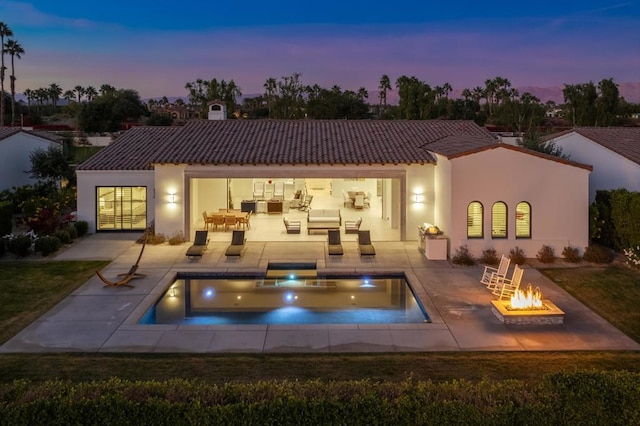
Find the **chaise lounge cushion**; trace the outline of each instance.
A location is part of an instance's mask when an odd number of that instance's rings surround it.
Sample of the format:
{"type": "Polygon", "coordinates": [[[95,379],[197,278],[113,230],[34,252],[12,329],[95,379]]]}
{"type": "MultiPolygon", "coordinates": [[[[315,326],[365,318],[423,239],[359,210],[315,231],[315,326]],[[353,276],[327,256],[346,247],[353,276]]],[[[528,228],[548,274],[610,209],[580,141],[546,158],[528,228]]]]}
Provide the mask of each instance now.
{"type": "Polygon", "coordinates": [[[241,256],[246,240],[244,237],[245,233],[244,231],[240,231],[234,230],[231,243],[226,250],[225,253],[226,256],[241,256]]]}
{"type": "Polygon", "coordinates": [[[369,229],[364,231],[358,231],[358,247],[361,255],[374,256],[376,253],[375,249],[371,242],[369,229]]]}
{"type": "Polygon", "coordinates": [[[208,237],[208,231],[196,231],[194,240],[194,244],[187,250],[186,254],[189,258],[196,257],[201,257],[206,249],[209,241],[207,237],[208,237]]]}

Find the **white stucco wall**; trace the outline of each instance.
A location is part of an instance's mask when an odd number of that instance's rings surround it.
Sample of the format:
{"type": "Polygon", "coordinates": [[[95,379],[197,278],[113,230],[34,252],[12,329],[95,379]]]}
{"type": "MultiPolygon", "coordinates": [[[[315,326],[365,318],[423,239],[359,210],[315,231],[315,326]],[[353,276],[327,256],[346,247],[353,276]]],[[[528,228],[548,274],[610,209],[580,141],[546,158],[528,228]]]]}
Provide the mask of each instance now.
{"type": "Polygon", "coordinates": [[[406,225],[407,233],[405,239],[410,241],[418,239],[418,227],[425,222],[435,222],[434,212],[434,208],[436,201],[434,186],[434,165],[412,165],[406,166],[407,174],[405,194],[406,204],[406,225]]]}
{"type": "Polygon", "coordinates": [[[155,208],[155,202],[154,198],[155,190],[154,173],[152,170],[138,171],[101,171],[77,170],[77,219],[88,222],[89,226],[89,232],[93,234],[96,230],[96,187],[101,186],[147,186],[147,224],[154,220],[155,208]]]}
{"type": "Polygon", "coordinates": [[[450,231],[450,254],[455,254],[455,250],[465,244],[473,255],[480,256],[483,249],[494,248],[500,254],[508,254],[511,249],[517,246],[523,249],[527,257],[534,257],[543,245],[551,245],[559,257],[565,246],[573,246],[583,250],[588,245],[589,219],[588,182],[589,170],[505,148],[498,148],[452,159],[452,215],[453,225],[450,231]],[[467,205],[473,201],[480,201],[484,207],[484,239],[467,239],[467,205]],[[508,209],[508,239],[491,239],[491,206],[498,201],[506,202],[508,209]],[[515,239],[515,207],[521,200],[531,204],[532,239],[515,239]]]}
{"type": "Polygon", "coordinates": [[[185,205],[188,199],[188,195],[185,190],[185,182],[184,171],[187,166],[183,164],[181,165],[155,165],[155,188],[156,192],[155,203],[155,229],[156,233],[162,233],[167,236],[172,236],[179,232],[187,234],[185,226],[185,216],[186,212],[185,205]],[[174,194],[175,203],[170,202],[170,194],[174,194]]]}
{"type": "Polygon", "coordinates": [[[437,159],[437,165],[434,169],[434,211],[432,224],[438,226],[445,235],[449,235],[452,224],[452,208],[451,189],[452,181],[451,176],[452,168],[451,161],[446,157],[434,153],[437,159]]]}
{"type": "Polygon", "coordinates": [[[621,188],[625,188],[630,191],[640,191],[640,165],[631,161],[624,157],[577,133],[571,133],[553,140],[556,145],[562,148],[564,154],[570,155],[570,160],[592,165],[594,169],[589,178],[590,190],[589,201],[594,202],[596,190],[609,190],[621,188]]]}
{"type": "Polygon", "coordinates": [[[30,177],[29,171],[31,168],[30,153],[37,149],[47,150],[49,146],[54,146],[62,149],[61,145],[55,142],[24,132],[19,132],[0,141],[0,190],[8,189],[29,184],[34,184],[37,180],[30,177]]]}

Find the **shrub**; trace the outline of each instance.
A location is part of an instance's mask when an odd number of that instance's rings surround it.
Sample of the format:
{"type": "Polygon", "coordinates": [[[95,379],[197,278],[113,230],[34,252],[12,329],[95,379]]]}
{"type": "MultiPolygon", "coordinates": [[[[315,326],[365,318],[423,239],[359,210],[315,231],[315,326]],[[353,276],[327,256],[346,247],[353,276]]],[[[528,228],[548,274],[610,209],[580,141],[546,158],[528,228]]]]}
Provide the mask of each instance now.
{"type": "Polygon", "coordinates": [[[61,241],[57,237],[53,236],[44,236],[37,239],[34,244],[34,248],[35,252],[41,252],[42,256],[46,256],[59,250],[62,245],[61,241]]]}
{"type": "Polygon", "coordinates": [[[11,201],[0,201],[0,236],[11,234],[13,225],[12,223],[13,213],[13,206],[11,201]]]}
{"type": "Polygon", "coordinates": [[[576,247],[566,246],[568,247],[564,247],[562,254],[563,259],[567,262],[572,263],[578,263],[581,261],[581,257],[579,251],[580,250],[576,247]]]}
{"type": "Polygon", "coordinates": [[[179,231],[173,235],[168,241],[170,245],[178,245],[184,243],[186,240],[183,233],[179,231]]]}
{"type": "Polygon", "coordinates": [[[78,221],[74,223],[73,222],[73,226],[77,231],[77,233],[78,237],[82,237],[88,233],[89,226],[87,221],[78,221]]]}
{"type": "Polygon", "coordinates": [[[556,259],[555,252],[553,247],[548,245],[543,245],[536,255],[536,258],[541,262],[546,264],[547,263],[554,263],[556,259]]]}
{"type": "Polygon", "coordinates": [[[499,261],[496,250],[492,248],[487,249],[483,250],[480,260],[483,263],[487,265],[491,265],[493,266],[498,265],[499,261]]]}
{"type": "Polygon", "coordinates": [[[600,264],[605,264],[610,263],[614,260],[614,255],[613,251],[605,247],[598,245],[589,245],[585,250],[584,254],[583,259],[588,262],[600,264]]]}
{"type": "Polygon", "coordinates": [[[159,234],[154,234],[148,237],[147,243],[154,245],[163,244],[167,240],[165,235],[161,233],[157,233],[159,234]]]}
{"type": "Polygon", "coordinates": [[[72,241],[78,238],[78,232],[76,227],[71,225],[69,227],[68,225],[65,229],[69,234],[72,241]]]}
{"type": "Polygon", "coordinates": [[[14,254],[18,257],[24,257],[28,256],[31,252],[32,239],[30,235],[26,234],[22,234],[20,235],[12,235],[6,239],[6,250],[10,253],[14,254]]]}
{"type": "Polygon", "coordinates": [[[72,241],[71,237],[68,231],[66,230],[61,229],[56,231],[55,230],[54,236],[58,239],[59,239],[62,244],[70,244],[72,241]]]}
{"type": "Polygon", "coordinates": [[[627,258],[627,263],[631,266],[636,268],[640,267],[640,244],[639,246],[633,247],[628,248],[623,251],[625,255],[627,258]]]}
{"type": "Polygon", "coordinates": [[[517,246],[516,247],[510,250],[510,252],[509,256],[511,260],[514,264],[521,265],[522,265],[526,262],[526,258],[525,254],[523,250],[517,246]]]}
{"type": "Polygon", "coordinates": [[[456,254],[452,258],[452,262],[455,264],[467,266],[472,266],[476,264],[476,260],[469,251],[467,246],[463,245],[456,249],[456,254]]]}

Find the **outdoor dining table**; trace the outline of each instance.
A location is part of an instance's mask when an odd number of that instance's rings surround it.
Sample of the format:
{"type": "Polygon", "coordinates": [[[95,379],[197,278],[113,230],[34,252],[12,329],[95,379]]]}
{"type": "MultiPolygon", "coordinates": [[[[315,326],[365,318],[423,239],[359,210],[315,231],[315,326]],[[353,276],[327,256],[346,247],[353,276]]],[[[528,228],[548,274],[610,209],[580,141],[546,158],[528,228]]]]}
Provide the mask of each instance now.
{"type": "Polygon", "coordinates": [[[224,209],[219,209],[218,213],[210,215],[209,217],[217,216],[221,215],[225,216],[229,216],[233,215],[235,217],[236,225],[243,224],[243,229],[247,223],[248,225],[248,219],[251,213],[252,212],[243,212],[238,210],[224,209]]]}

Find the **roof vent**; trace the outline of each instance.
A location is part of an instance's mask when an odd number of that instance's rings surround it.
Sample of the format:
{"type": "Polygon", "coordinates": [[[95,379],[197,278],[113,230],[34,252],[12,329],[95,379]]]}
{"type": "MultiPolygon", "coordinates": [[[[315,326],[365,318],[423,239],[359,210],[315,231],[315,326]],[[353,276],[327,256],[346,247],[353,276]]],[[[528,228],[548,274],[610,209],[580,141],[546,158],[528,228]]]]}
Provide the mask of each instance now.
{"type": "Polygon", "coordinates": [[[208,108],[208,120],[225,120],[227,116],[226,105],[223,101],[212,101],[207,104],[208,108]]]}

